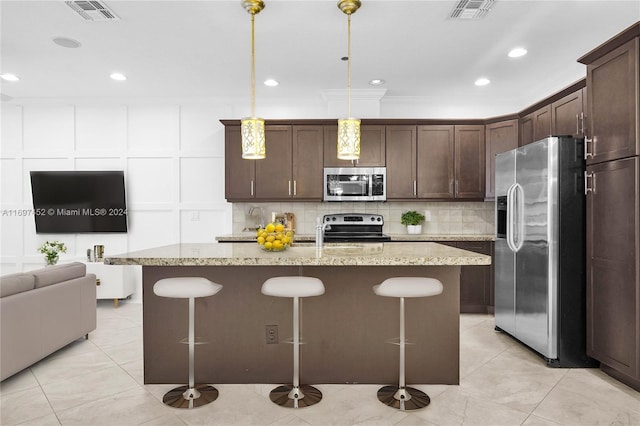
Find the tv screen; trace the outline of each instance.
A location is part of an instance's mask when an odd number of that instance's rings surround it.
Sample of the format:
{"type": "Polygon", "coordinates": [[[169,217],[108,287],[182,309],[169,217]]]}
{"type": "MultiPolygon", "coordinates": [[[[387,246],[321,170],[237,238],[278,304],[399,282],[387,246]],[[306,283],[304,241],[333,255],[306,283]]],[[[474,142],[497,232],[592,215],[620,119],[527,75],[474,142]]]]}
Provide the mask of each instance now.
{"type": "Polygon", "coordinates": [[[124,176],[124,171],[31,171],[31,181],[36,233],[86,233],[99,232],[108,233],[127,232],[127,218],[124,176]]]}

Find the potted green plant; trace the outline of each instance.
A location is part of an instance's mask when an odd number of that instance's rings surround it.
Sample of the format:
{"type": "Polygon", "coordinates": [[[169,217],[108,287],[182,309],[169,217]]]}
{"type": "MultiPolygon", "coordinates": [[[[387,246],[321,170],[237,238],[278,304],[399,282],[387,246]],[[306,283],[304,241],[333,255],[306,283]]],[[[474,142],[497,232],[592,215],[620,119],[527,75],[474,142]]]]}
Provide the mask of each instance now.
{"type": "Polygon", "coordinates": [[[406,225],[407,227],[407,232],[410,234],[420,234],[422,231],[422,224],[425,219],[424,215],[414,210],[402,212],[401,219],[401,224],[406,225]]]}
{"type": "Polygon", "coordinates": [[[46,241],[38,250],[45,255],[45,260],[47,265],[55,265],[59,258],[59,253],[66,253],[67,248],[66,248],[65,244],[56,240],[52,242],[46,241]]]}

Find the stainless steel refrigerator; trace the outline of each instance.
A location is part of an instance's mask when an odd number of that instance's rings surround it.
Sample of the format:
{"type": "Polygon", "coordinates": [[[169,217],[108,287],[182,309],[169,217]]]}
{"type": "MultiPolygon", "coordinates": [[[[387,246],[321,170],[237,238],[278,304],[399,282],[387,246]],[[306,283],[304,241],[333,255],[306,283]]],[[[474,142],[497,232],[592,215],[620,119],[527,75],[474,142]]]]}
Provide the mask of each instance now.
{"type": "Polygon", "coordinates": [[[544,357],[550,366],[563,367],[593,366],[594,362],[586,354],[585,202],[584,189],[584,140],[565,137],[550,137],[498,155],[495,164],[496,200],[496,236],[494,262],[495,274],[495,322],[497,330],[506,332],[544,357]]]}

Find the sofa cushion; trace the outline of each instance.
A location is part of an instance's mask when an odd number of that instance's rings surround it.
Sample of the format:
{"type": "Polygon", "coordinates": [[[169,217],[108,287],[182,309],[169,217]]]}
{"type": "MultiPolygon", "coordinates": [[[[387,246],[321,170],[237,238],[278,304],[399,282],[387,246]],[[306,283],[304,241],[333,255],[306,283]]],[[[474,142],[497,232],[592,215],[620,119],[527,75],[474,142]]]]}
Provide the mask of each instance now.
{"type": "Polygon", "coordinates": [[[51,285],[57,283],[85,276],[86,274],[86,264],[78,262],[73,262],[73,263],[50,266],[45,268],[27,272],[35,276],[35,288],[39,288],[51,285]]]}
{"type": "Polygon", "coordinates": [[[21,273],[17,273],[0,277],[0,297],[4,297],[34,289],[35,283],[35,279],[33,275],[21,273]]]}

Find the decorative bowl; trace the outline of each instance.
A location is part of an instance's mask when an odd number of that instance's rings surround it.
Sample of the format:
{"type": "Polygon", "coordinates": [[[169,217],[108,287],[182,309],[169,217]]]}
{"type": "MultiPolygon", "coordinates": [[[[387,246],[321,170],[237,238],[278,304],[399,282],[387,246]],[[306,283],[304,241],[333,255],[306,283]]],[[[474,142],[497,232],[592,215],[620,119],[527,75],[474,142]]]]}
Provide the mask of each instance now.
{"type": "Polygon", "coordinates": [[[282,229],[278,227],[278,231],[268,232],[267,229],[272,230],[269,223],[265,229],[258,229],[256,236],[256,240],[260,247],[262,249],[266,251],[283,251],[289,248],[293,242],[294,232],[289,230],[282,229]]]}

